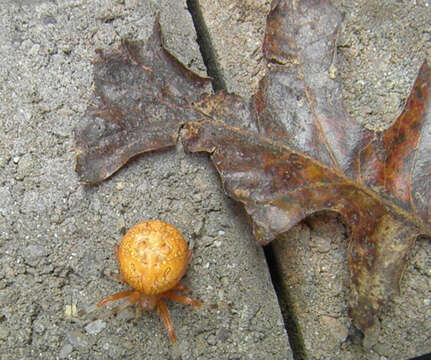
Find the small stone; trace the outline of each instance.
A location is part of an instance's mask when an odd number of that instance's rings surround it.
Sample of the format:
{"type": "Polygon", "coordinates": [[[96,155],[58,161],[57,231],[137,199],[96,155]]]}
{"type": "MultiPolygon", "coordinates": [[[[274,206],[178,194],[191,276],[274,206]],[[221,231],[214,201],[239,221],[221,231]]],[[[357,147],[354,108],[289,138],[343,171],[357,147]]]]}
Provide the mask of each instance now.
{"type": "Polygon", "coordinates": [[[34,56],[38,54],[40,49],[40,45],[38,44],[34,44],[31,48],[28,53],[29,56],[34,56]]]}
{"type": "Polygon", "coordinates": [[[46,256],[47,254],[45,247],[40,245],[30,245],[26,248],[25,252],[27,256],[34,258],[40,258],[46,256]]]}
{"type": "Polygon", "coordinates": [[[88,324],[85,328],[86,332],[90,335],[96,335],[102,331],[106,326],[106,323],[103,321],[99,319],[95,321],[88,324]]]}
{"type": "Polygon", "coordinates": [[[83,349],[88,347],[88,342],[85,336],[85,335],[78,331],[71,331],[66,334],[66,337],[70,344],[74,347],[83,349]]]}
{"type": "Polygon", "coordinates": [[[31,49],[32,45],[33,47],[33,42],[31,40],[27,39],[25,40],[21,43],[21,48],[24,50],[28,49],[27,50],[31,49]]]}
{"type": "Polygon", "coordinates": [[[115,359],[123,358],[124,354],[124,349],[114,344],[105,342],[102,346],[102,350],[103,349],[108,358],[115,359]]]}
{"type": "Polygon", "coordinates": [[[59,356],[60,359],[68,357],[73,350],[73,348],[71,344],[65,344],[60,351],[59,356]]]}
{"type": "Polygon", "coordinates": [[[215,335],[214,334],[210,334],[212,335],[209,335],[207,339],[207,343],[212,346],[216,345],[217,341],[217,339],[215,335]]]}
{"type": "Polygon", "coordinates": [[[381,356],[388,356],[392,353],[392,348],[391,344],[383,343],[376,343],[372,348],[375,352],[381,356]]]}
{"type": "Polygon", "coordinates": [[[7,338],[9,334],[9,330],[3,327],[0,327],[0,339],[4,340],[7,339],[7,338]]]}
{"type": "Polygon", "coordinates": [[[117,315],[117,319],[118,319],[122,322],[127,322],[135,318],[136,317],[136,313],[131,308],[127,308],[122,311],[120,311],[117,315]]]}
{"type": "Polygon", "coordinates": [[[57,21],[55,17],[51,16],[44,16],[43,19],[43,24],[48,25],[52,24],[53,25],[57,24],[57,21]]]}
{"type": "Polygon", "coordinates": [[[131,341],[124,341],[126,342],[122,343],[122,345],[125,349],[130,350],[132,350],[135,346],[135,344],[131,341]]]}
{"type": "Polygon", "coordinates": [[[124,189],[125,188],[125,184],[121,182],[120,182],[116,184],[116,189],[120,191],[124,189]]]}
{"type": "Polygon", "coordinates": [[[21,180],[28,176],[30,176],[35,166],[33,159],[33,158],[30,154],[26,154],[21,158],[17,164],[17,173],[16,178],[17,180],[21,180]]]}
{"type": "Polygon", "coordinates": [[[217,335],[217,339],[221,341],[221,342],[225,342],[229,337],[230,333],[229,329],[225,328],[226,327],[221,327],[218,332],[217,335]]]}
{"type": "Polygon", "coordinates": [[[367,359],[372,360],[380,360],[380,356],[375,352],[373,351],[369,351],[367,354],[367,359]]]}
{"type": "Polygon", "coordinates": [[[331,243],[329,239],[323,237],[317,236],[313,236],[312,238],[311,245],[312,247],[316,248],[319,253],[326,253],[330,251],[331,247],[331,243]]]}
{"type": "Polygon", "coordinates": [[[0,156],[0,168],[4,168],[6,165],[8,161],[7,157],[4,156],[0,156]]]}
{"type": "Polygon", "coordinates": [[[330,316],[325,316],[325,315],[320,317],[320,321],[329,331],[332,336],[339,341],[342,342],[347,338],[348,334],[348,327],[343,324],[340,320],[330,316]]]}
{"type": "Polygon", "coordinates": [[[35,266],[39,263],[40,259],[48,255],[45,247],[40,245],[29,245],[24,249],[23,256],[26,264],[30,265],[31,266],[35,266]]]}
{"type": "Polygon", "coordinates": [[[40,335],[44,333],[46,329],[43,319],[36,319],[33,325],[33,329],[36,334],[40,335]]]}

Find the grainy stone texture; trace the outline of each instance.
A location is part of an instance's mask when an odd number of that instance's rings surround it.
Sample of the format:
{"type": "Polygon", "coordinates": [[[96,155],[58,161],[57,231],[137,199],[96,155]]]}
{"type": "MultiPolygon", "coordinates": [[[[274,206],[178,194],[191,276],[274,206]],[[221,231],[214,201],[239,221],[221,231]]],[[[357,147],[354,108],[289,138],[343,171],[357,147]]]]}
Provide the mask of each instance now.
{"type": "Polygon", "coordinates": [[[209,34],[211,43],[215,51],[216,60],[220,67],[221,74],[226,83],[227,90],[247,98],[254,94],[259,81],[265,73],[265,66],[262,51],[262,42],[265,34],[266,16],[270,9],[271,0],[223,0],[219,1],[205,0],[198,0],[209,34]]]}
{"type": "MultiPolygon", "coordinates": [[[[91,61],[96,48],[112,46],[121,38],[147,39],[158,9],[168,48],[185,64],[202,73],[206,72],[199,54],[191,21],[183,1],[94,1],[0,0],[0,129],[0,359],[93,358],[167,359],[178,353],[185,359],[237,358],[242,359],[283,359],[291,357],[261,249],[254,245],[242,209],[224,198],[217,176],[205,156],[186,154],[179,148],[138,158],[105,183],[94,187],[83,187],[78,184],[73,169],[74,157],[71,130],[85,110],[92,91],[91,61]],[[194,257],[184,282],[194,290],[194,296],[209,305],[218,304],[218,310],[205,308],[198,310],[172,304],[170,311],[179,341],[178,349],[170,349],[165,331],[156,314],[150,314],[136,320],[131,310],[96,323],[86,314],[100,298],[125,287],[108,276],[116,267],[112,249],[130,225],[149,218],[160,218],[176,225],[195,246],[194,257]]],[[[421,239],[412,252],[401,286],[402,294],[392,302],[382,315],[380,335],[363,346],[347,315],[346,230],[337,218],[313,217],[288,233],[278,247],[289,312],[297,324],[306,359],[378,359],[407,358],[431,351],[431,249],[429,240],[421,239]]],[[[420,64],[431,48],[431,5],[429,1],[404,2],[335,0],[335,6],[346,14],[339,38],[338,74],[343,82],[346,107],[353,117],[373,128],[387,126],[401,110],[420,64]]],[[[247,97],[252,94],[265,67],[260,50],[270,0],[212,1],[199,0],[228,89],[247,97]]]]}
{"type": "Polygon", "coordinates": [[[2,0],[0,6],[0,206],[0,359],[170,359],[181,355],[182,359],[284,359],[292,356],[262,250],[253,240],[242,210],[224,196],[217,176],[206,156],[187,154],[180,148],[137,158],[111,179],[97,186],[86,187],[79,184],[73,169],[74,157],[71,131],[84,112],[93,91],[91,62],[97,48],[113,46],[122,38],[145,39],[149,36],[156,14],[159,10],[166,44],[185,64],[202,73],[205,69],[200,56],[190,15],[183,1],[69,1],[6,1],[2,0]],[[96,320],[104,311],[89,312],[100,299],[126,287],[109,276],[117,270],[113,249],[128,228],[141,220],[159,218],[176,225],[195,246],[193,259],[184,281],[206,305],[199,310],[177,304],[168,304],[178,340],[178,348],[172,348],[157,313],[147,314],[135,320],[133,310],[127,310],[113,317],[96,320]]]}
{"type": "MultiPolygon", "coordinates": [[[[348,271],[346,257],[347,231],[337,218],[316,217],[307,221],[295,228],[274,244],[275,256],[278,260],[282,278],[280,293],[286,297],[280,301],[290,307],[286,315],[294,320],[298,334],[297,342],[304,352],[297,358],[318,359],[405,359],[425,353],[431,352],[431,262],[430,240],[420,238],[412,252],[401,285],[401,296],[394,299],[380,317],[380,334],[364,344],[359,333],[355,331],[347,314],[348,271]]],[[[337,74],[343,83],[345,104],[352,117],[372,129],[383,129],[396,119],[403,107],[420,65],[431,52],[431,1],[403,1],[334,0],[334,4],[345,16],[338,40],[337,74]]],[[[234,1],[214,1],[199,0],[222,73],[228,84],[228,89],[247,97],[253,93],[259,79],[264,73],[264,60],[256,53],[257,41],[262,41],[264,32],[264,20],[269,2],[264,0],[234,1]],[[242,28],[254,38],[248,38],[242,28]]]]}
{"type": "Polygon", "coordinates": [[[342,29],[338,41],[339,51],[338,62],[339,74],[343,82],[344,88],[343,94],[347,108],[354,118],[363,123],[369,128],[379,130],[387,127],[401,112],[419,68],[425,57],[431,55],[431,4],[430,0],[422,1],[379,1],[351,0],[347,1],[335,0],[334,4],[345,16],[342,29]]]}

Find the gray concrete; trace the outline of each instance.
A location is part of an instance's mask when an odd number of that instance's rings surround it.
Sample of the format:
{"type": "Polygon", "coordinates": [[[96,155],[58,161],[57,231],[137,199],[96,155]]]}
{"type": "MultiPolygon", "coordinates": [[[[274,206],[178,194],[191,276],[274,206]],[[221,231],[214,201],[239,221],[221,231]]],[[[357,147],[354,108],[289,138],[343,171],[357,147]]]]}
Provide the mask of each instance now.
{"type": "Polygon", "coordinates": [[[215,51],[215,56],[220,67],[220,71],[225,81],[227,90],[243,97],[248,98],[253,95],[260,79],[264,76],[266,67],[261,49],[266,27],[266,16],[270,9],[271,0],[221,0],[217,1],[207,0],[198,0],[209,34],[212,45],[215,51]]]}
{"type": "MultiPolygon", "coordinates": [[[[201,73],[205,73],[191,19],[183,1],[0,0],[0,359],[105,359],[109,358],[166,359],[182,353],[183,359],[285,359],[291,356],[275,297],[261,249],[255,246],[243,210],[224,197],[217,176],[205,156],[186,154],[179,148],[138,158],[105,183],[94,187],[81,187],[73,170],[74,157],[71,130],[84,112],[92,92],[91,60],[96,48],[112,46],[121,38],[147,39],[156,13],[160,9],[166,43],[182,62],[201,73]],[[135,321],[133,311],[125,311],[117,316],[98,320],[88,313],[100,298],[124,288],[108,275],[117,269],[112,249],[130,225],[149,218],[159,218],[174,224],[195,244],[194,258],[184,281],[207,306],[199,310],[173,304],[169,307],[178,338],[178,349],[170,347],[164,328],[156,314],[148,314],[135,321]]],[[[285,245],[292,256],[285,266],[290,295],[289,304],[301,331],[305,356],[311,359],[378,359],[407,358],[431,351],[431,277],[429,240],[420,240],[412,252],[401,286],[402,294],[392,302],[382,316],[380,335],[364,348],[357,333],[353,331],[346,307],[348,276],[345,257],[345,228],[336,220],[312,219],[286,234],[285,245]]],[[[373,128],[386,127],[400,112],[422,59],[431,52],[431,5],[429,1],[403,2],[356,0],[335,0],[335,4],[346,16],[340,35],[337,74],[343,82],[346,107],[353,117],[373,128]]],[[[258,80],[264,73],[265,65],[259,50],[270,0],[201,1],[202,9],[228,89],[248,97],[254,92],[258,80]]]]}
{"type": "Polygon", "coordinates": [[[181,355],[183,359],[286,359],[292,355],[261,247],[256,246],[242,209],[224,196],[217,175],[205,155],[185,154],[181,147],[136,159],[112,178],[99,186],[85,187],[78,184],[74,169],[74,155],[71,131],[85,110],[92,93],[92,59],[97,48],[112,46],[122,38],[145,39],[149,36],[156,12],[160,10],[166,44],[183,62],[203,74],[205,69],[200,56],[191,19],[184,1],[37,1],[0,1],[0,252],[0,359],[120,359],[168,359],[181,355]],[[157,314],[146,314],[135,321],[133,310],[127,310],[114,317],[95,319],[104,312],[89,313],[100,298],[125,288],[108,275],[117,269],[113,251],[127,228],[143,220],[158,218],[176,225],[194,245],[194,256],[184,282],[193,290],[193,296],[206,303],[201,310],[173,304],[169,307],[178,340],[178,348],[172,348],[157,314]]]}

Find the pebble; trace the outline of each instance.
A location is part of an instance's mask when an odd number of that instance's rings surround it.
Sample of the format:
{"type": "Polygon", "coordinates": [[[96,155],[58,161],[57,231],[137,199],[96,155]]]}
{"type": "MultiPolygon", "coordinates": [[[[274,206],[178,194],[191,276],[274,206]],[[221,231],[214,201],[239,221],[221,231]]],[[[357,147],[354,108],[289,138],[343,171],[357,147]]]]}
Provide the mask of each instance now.
{"type": "Polygon", "coordinates": [[[210,334],[212,335],[209,335],[207,339],[207,343],[212,346],[216,345],[217,341],[217,339],[215,335],[214,334],[210,334]]]}
{"type": "Polygon", "coordinates": [[[124,183],[120,182],[116,184],[116,189],[120,191],[124,189],[126,185],[124,183]]]}
{"type": "Polygon", "coordinates": [[[342,342],[347,338],[348,334],[348,327],[344,325],[341,321],[333,317],[324,315],[320,317],[320,322],[329,330],[331,335],[339,341],[342,342]]]}
{"type": "Polygon", "coordinates": [[[25,252],[26,256],[34,258],[39,258],[43,257],[47,255],[46,249],[44,246],[40,245],[30,245],[26,247],[25,252]]]}
{"type": "Polygon", "coordinates": [[[392,353],[392,346],[391,344],[383,343],[376,343],[372,348],[374,351],[382,357],[383,357],[392,353]]]}
{"type": "Polygon", "coordinates": [[[0,156],[0,168],[4,168],[7,165],[8,159],[6,156],[0,156]]]}
{"type": "Polygon", "coordinates": [[[40,45],[38,44],[34,44],[31,48],[28,53],[28,55],[33,56],[37,55],[38,54],[40,49],[40,45]]]}
{"type": "Polygon", "coordinates": [[[125,358],[124,357],[124,349],[114,344],[112,344],[107,342],[102,345],[102,349],[103,349],[108,358],[115,359],[125,358]]]}
{"type": "Polygon", "coordinates": [[[40,259],[46,256],[47,256],[46,248],[44,246],[38,245],[30,245],[25,248],[25,249],[23,253],[23,258],[24,256],[25,263],[31,266],[36,266],[39,262],[40,259]]]}
{"type": "Polygon", "coordinates": [[[88,342],[85,336],[85,335],[78,331],[71,331],[66,334],[66,337],[70,344],[74,347],[83,349],[88,347],[88,342]]]}
{"type": "Polygon", "coordinates": [[[59,354],[59,358],[62,359],[68,357],[73,350],[73,349],[72,345],[68,344],[64,344],[64,345],[61,349],[59,354]]]}
{"type": "Polygon", "coordinates": [[[218,340],[221,340],[219,341],[224,342],[229,339],[230,335],[230,333],[229,329],[225,328],[226,327],[221,327],[218,332],[217,335],[218,340]]]}
{"type": "Polygon", "coordinates": [[[100,319],[97,320],[92,322],[88,324],[85,328],[86,332],[90,335],[96,335],[102,331],[106,326],[106,323],[100,319]]]}
{"type": "Polygon", "coordinates": [[[136,318],[136,314],[133,308],[127,308],[122,311],[118,313],[116,317],[122,322],[127,322],[135,318],[136,318]]]}
{"type": "Polygon", "coordinates": [[[5,328],[1,327],[0,328],[0,339],[5,340],[6,340],[9,334],[9,330],[5,328]]]}
{"type": "Polygon", "coordinates": [[[17,172],[16,179],[19,180],[23,180],[25,177],[30,176],[35,167],[35,163],[33,158],[31,155],[27,154],[21,158],[17,164],[17,172]]]}
{"type": "Polygon", "coordinates": [[[325,253],[329,252],[331,248],[331,244],[330,240],[323,237],[317,236],[313,236],[312,239],[311,246],[316,248],[319,253],[325,253]]]}

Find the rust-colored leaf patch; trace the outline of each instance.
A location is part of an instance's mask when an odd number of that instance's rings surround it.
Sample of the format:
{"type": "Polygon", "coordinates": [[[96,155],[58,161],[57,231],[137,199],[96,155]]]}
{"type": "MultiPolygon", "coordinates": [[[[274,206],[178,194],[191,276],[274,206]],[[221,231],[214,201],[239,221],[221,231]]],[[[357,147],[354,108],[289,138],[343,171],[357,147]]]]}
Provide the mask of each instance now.
{"type": "Polygon", "coordinates": [[[334,211],[342,216],[350,228],[348,259],[351,278],[350,313],[356,325],[366,333],[374,326],[376,316],[384,304],[395,294],[411,248],[419,235],[431,236],[431,69],[425,62],[421,68],[403,112],[390,128],[381,133],[369,133],[348,116],[342,105],[340,85],[334,75],[335,41],[341,17],[328,1],[280,1],[273,1],[267,24],[267,32],[263,50],[268,62],[268,70],[251,102],[246,102],[238,96],[224,92],[203,95],[203,89],[209,81],[188,71],[162,47],[158,25],[147,44],[124,42],[118,50],[108,53],[100,52],[95,64],[96,103],[90,107],[75,133],[77,148],[77,170],[83,182],[99,182],[109,176],[133,156],[139,153],[174,145],[181,129],[181,139],[185,148],[192,152],[209,152],[227,194],[243,204],[253,223],[253,231],[257,241],[265,245],[311,214],[324,210],[334,211]]]}

